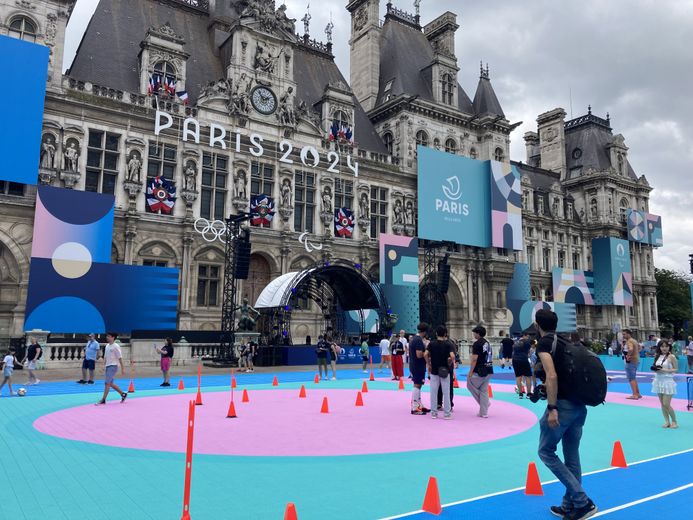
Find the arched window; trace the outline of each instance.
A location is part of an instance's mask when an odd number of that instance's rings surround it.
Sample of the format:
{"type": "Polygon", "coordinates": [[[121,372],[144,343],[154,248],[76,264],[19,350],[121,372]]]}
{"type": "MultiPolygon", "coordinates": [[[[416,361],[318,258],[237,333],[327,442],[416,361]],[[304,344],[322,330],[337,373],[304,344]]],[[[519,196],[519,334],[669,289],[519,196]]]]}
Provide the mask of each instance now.
{"type": "Polygon", "coordinates": [[[427,133],[423,130],[419,130],[416,134],[416,144],[419,145],[424,146],[428,146],[429,142],[429,137],[427,133]]]}
{"type": "Polygon", "coordinates": [[[32,42],[36,42],[37,29],[36,24],[28,18],[23,16],[19,16],[10,21],[9,32],[9,36],[23,40],[32,42]]]}
{"type": "Polygon", "coordinates": [[[456,139],[448,138],[445,143],[445,151],[449,153],[455,154],[457,150],[457,144],[455,140],[456,139]]]}
{"type": "Polygon", "coordinates": [[[627,219],[627,214],[629,206],[629,202],[626,198],[622,198],[619,204],[620,222],[625,223],[627,219]]]}
{"type": "Polygon", "coordinates": [[[164,88],[167,84],[173,86],[174,88],[177,83],[177,75],[175,67],[169,62],[165,61],[161,61],[154,65],[154,72],[160,75],[161,84],[161,88],[164,88]]]}
{"type": "Polygon", "coordinates": [[[624,173],[624,158],[622,153],[618,153],[617,156],[617,171],[619,175],[623,175],[624,173]]]}
{"type": "Polygon", "coordinates": [[[503,149],[499,147],[495,149],[494,154],[494,160],[500,162],[504,161],[504,154],[503,149]]]}
{"type": "Polygon", "coordinates": [[[440,150],[441,146],[440,143],[440,139],[438,138],[434,138],[433,145],[436,150],[440,150]]]}
{"type": "Polygon", "coordinates": [[[350,126],[348,118],[346,113],[341,110],[336,110],[333,117],[333,122],[337,122],[338,128],[348,127],[350,126]]]}
{"type": "Polygon", "coordinates": [[[478,155],[478,154],[475,148],[473,147],[471,147],[469,153],[471,158],[473,159],[477,159],[478,155]]]}
{"type": "Polygon", "coordinates": [[[388,152],[391,156],[393,153],[393,144],[394,140],[393,135],[391,132],[386,132],[383,136],[383,141],[388,152]]]}
{"type": "Polygon", "coordinates": [[[453,105],[454,95],[454,84],[452,75],[448,74],[443,74],[441,79],[442,91],[442,102],[449,105],[453,105]]]}

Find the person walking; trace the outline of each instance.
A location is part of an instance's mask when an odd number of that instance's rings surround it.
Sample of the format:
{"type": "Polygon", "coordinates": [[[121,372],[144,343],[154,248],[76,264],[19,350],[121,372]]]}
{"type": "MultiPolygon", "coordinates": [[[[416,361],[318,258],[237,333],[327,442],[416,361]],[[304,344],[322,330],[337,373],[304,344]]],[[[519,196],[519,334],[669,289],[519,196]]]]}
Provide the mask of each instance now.
{"type": "Polygon", "coordinates": [[[100,347],[99,343],[95,339],[95,334],[91,332],[88,336],[88,340],[84,349],[84,358],[81,370],[82,378],[76,383],[81,384],[94,384],[94,377],[95,365],[98,358],[100,347]]]}
{"type": "Polygon", "coordinates": [[[155,345],[155,350],[161,355],[160,366],[163,377],[162,387],[170,387],[170,368],[174,352],[173,340],[170,337],[165,339],[165,344],[160,348],[155,345]]]}
{"type": "Polygon", "coordinates": [[[502,361],[501,364],[501,368],[505,368],[506,362],[510,370],[512,363],[513,351],[514,343],[509,334],[505,334],[505,337],[501,341],[501,357],[502,361]]]}
{"type": "Polygon", "coordinates": [[[688,336],[688,342],[685,348],[687,359],[687,374],[693,374],[693,336],[688,336]]]}
{"type": "Polygon", "coordinates": [[[2,360],[2,364],[3,380],[0,384],[0,394],[4,385],[7,384],[10,392],[10,396],[16,395],[12,387],[12,378],[14,366],[19,364],[16,358],[15,354],[15,350],[12,346],[2,360]]]}
{"type": "Polygon", "coordinates": [[[362,369],[363,373],[368,373],[367,369],[369,360],[369,348],[368,343],[366,338],[364,337],[361,344],[359,351],[361,356],[362,362],[362,369]]]}
{"type": "Polygon", "coordinates": [[[38,361],[42,356],[42,348],[38,343],[36,338],[32,336],[30,339],[30,344],[27,350],[26,360],[26,364],[28,371],[28,379],[26,383],[27,386],[32,385],[36,385],[40,383],[40,379],[35,376],[34,372],[37,368],[38,361]]]}
{"type": "Polygon", "coordinates": [[[491,346],[485,338],[486,334],[486,328],[478,324],[472,331],[476,342],[472,346],[472,353],[469,371],[467,375],[467,388],[480,407],[479,411],[477,415],[482,418],[488,418],[488,410],[490,406],[490,402],[488,394],[488,385],[493,373],[493,354],[491,346]]]}
{"type": "Polygon", "coordinates": [[[411,402],[411,415],[423,415],[431,411],[422,405],[421,398],[421,389],[425,382],[427,362],[425,358],[426,345],[428,342],[427,338],[428,324],[422,322],[417,325],[417,334],[414,336],[409,344],[410,353],[409,368],[413,384],[411,402]]]}
{"type": "Polygon", "coordinates": [[[637,372],[640,362],[640,345],[632,336],[630,329],[623,329],[623,335],[625,342],[624,352],[625,368],[625,372],[633,394],[626,399],[637,400],[642,398],[637,381],[637,372]]]}
{"type": "Polygon", "coordinates": [[[387,336],[383,336],[379,344],[381,355],[381,362],[378,369],[378,373],[382,373],[383,366],[386,366],[387,368],[391,368],[390,355],[390,342],[387,336]]]}
{"type": "Polygon", "coordinates": [[[403,369],[403,359],[405,348],[400,337],[396,336],[393,334],[390,341],[391,357],[391,361],[393,377],[392,379],[398,381],[404,376],[403,369]]]}
{"type": "Polygon", "coordinates": [[[671,346],[666,341],[660,341],[657,345],[655,359],[651,368],[654,372],[654,379],[652,385],[652,392],[658,395],[665,422],[662,427],[676,429],[678,426],[675,412],[671,404],[672,397],[676,394],[676,384],[674,376],[678,370],[678,360],[671,350],[671,346]]]}
{"type": "Polygon", "coordinates": [[[542,461],[566,488],[561,506],[551,506],[550,510],[554,515],[571,520],[581,520],[593,516],[599,509],[587,495],[581,484],[582,477],[579,450],[582,433],[587,414],[586,405],[571,398],[575,389],[567,385],[567,373],[562,346],[565,342],[556,336],[557,316],[554,312],[546,309],[541,309],[536,312],[535,323],[540,339],[537,345],[537,352],[544,371],[547,396],[547,408],[540,421],[540,433],[538,453],[542,461]],[[561,442],[565,461],[560,460],[556,453],[557,445],[561,442]]]}
{"type": "Polygon", "coordinates": [[[318,369],[320,378],[324,379],[324,380],[328,379],[327,354],[328,356],[329,344],[325,340],[323,336],[319,334],[318,340],[315,351],[316,350],[318,369]]]}
{"type": "MultiPolygon", "coordinates": [[[[431,407],[436,402],[439,388],[443,387],[443,419],[452,419],[450,400],[450,395],[448,389],[455,361],[454,347],[451,342],[447,341],[447,329],[441,325],[436,328],[436,339],[431,341],[426,348],[425,357],[430,377],[430,397],[431,407]]],[[[438,410],[431,410],[431,417],[435,419],[438,415],[438,410]]]]}
{"type": "Polygon", "coordinates": [[[522,337],[513,345],[512,364],[515,376],[518,396],[522,399],[526,390],[528,396],[531,392],[531,383],[532,371],[529,359],[531,345],[528,332],[524,331],[522,337]]]}
{"type": "Polygon", "coordinates": [[[106,333],[107,344],[104,353],[104,367],[105,373],[104,392],[102,397],[95,405],[105,405],[107,397],[111,388],[119,393],[121,398],[121,404],[127,399],[127,393],[123,391],[114,381],[116,375],[118,370],[118,365],[120,365],[121,373],[125,375],[124,367],[122,357],[122,353],[120,345],[116,343],[117,333],[113,332],[106,333]]]}

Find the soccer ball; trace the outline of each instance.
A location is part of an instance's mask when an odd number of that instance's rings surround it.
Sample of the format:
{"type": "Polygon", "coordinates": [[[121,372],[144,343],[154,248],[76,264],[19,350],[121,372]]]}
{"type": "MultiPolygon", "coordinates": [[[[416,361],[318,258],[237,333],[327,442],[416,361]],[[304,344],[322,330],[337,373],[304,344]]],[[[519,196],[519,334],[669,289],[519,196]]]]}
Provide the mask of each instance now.
{"type": "Polygon", "coordinates": [[[26,388],[22,388],[24,387],[17,389],[17,395],[21,397],[25,396],[27,391],[26,388]]]}

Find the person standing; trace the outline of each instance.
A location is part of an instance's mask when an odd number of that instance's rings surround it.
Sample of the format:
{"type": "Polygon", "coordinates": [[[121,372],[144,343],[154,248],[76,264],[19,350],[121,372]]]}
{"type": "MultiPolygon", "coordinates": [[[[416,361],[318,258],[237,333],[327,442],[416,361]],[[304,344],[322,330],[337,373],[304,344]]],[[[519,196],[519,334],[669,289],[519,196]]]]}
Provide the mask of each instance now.
{"type": "Polygon", "coordinates": [[[409,343],[408,339],[404,330],[400,330],[399,333],[399,340],[403,346],[404,352],[403,362],[407,364],[408,364],[409,360],[408,343],[409,343]]]}
{"type": "Polygon", "coordinates": [[[4,357],[2,362],[3,380],[0,384],[0,393],[3,386],[7,384],[10,392],[10,396],[16,395],[12,387],[12,377],[15,364],[19,364],[15,356],[15,349],[11,347],[4,357]]]}
{"type": "Polygon", "coordinates": [[[428,326],[425,322],[417,324],[417,333],[413,338],[409,344],[410,354],[409,367],[411,376],[413,383],[411,403],[411,415],[423,415],[430,411],[428,408],[423,407],[421,400],[421,389],[425,381],[427,363],[425,356],[428,326]]]}
{"type": "Polygon", "coordinates": [[[121,404],[127,399],[127,393],[123,391],[114,381],[116,375],[118,370],[118,365],[120,365],[121,373],[125,374],[122,358],[122,353],[120,345],[116,343],[117,335],[114,331],[106,334],[107,344],[104,353],[104,365],[105,373],[104,392],[102,397],[95,405],[105,405],[107,397],[111,388],[118,392],[121,398],[121,404]]]}
{"type": "Polygon", "coordinates": [[[88,336],[88,340],[84,350],[84,358],[81,371],[82,373],[82,379],[76,382],[79,384],[94,384],[94,375],[96,360],[97,362],[100,347],[99,344],[95,339],[95,334],[91,332],[88,336]],[[86,377],[88,372],[88,378],[86,377]]]}
{"type": "Polygon", "coordinates": [[[530,380],[532,376],[532,371],[529,359],[531,345],[528,332],[524,331],[522,337],[513,345],[512,364],[516,380],[517,391],[519,398],[524,398],[525,390],[528,395],[531,393],[531,385],[530,380]]]}
{"type": "MultiPolygon", "coordinates": [[[[436,327],[436,339],[430,342],[425,351],[425,357],[430,377],[430,395],[431,407],[436,402],[439,388],[443,387],[443,419],[452,419],[450,396],[448,389],[455,361],[454,347],[451,342],[447,341],[447,330],[443,325],[436,327]]],[[[437,410],[431,410],[431,417],[435,419],[438,415],[437,410]]]]}
{"type": "Polygon", "coordinates": [[[162,387],[170,387],[170,367],[174,353],[173,338],[166,338],[165,345],[160,348],[155,345],[155,350],[161,355],[160,364],[163,377],[162,387]]]}
{"type": "Polygon", "coordinates": [[[687,359],[687,374],[693,374],[693,336],[688,336],[688,342],[685,348],[687,359]]]}
{"type": "Polygon", "coordinates": [[[537,347],[538,356],[544,370],[547,395],[547,408],[540,421],[540,433],[538,453],[542,461],[566,488],[561,506],[551,506],[550,510],[554,515],[572,520],[579,520],[592,517],[599,509],[587,495],[581,484],[582,479],[579,448],[584,424],[586,420],[587,410],[584,404],[571,399],[571,391],[576,391],[565,384],[567,377],[563,356],[562,342],[556,336],[557,316],[553,311],[542,309],[535,314],[535,324],[540,337],[537,347]],[[561,442],[565,461],[560,460],[556,453],[557,445],[561,442]]]}
{"type": "MultiPolygon", "coordinates": [[[[445,340],[450,343],[453,349],[455,357],[455,360],[453,364],[449,380],[449,388],[448,388],[450,399],[450,408],[452,412],[454,409],[454,386],[455,370],[458,366],[458,349],[457,345],[446,336],[445,340]]],[[[444,403],[443,398],[443,388],[441,385],[437,393],[437,411],[443,410],[444,403]]]]}
{"type": "Polygon", "coordinates": [[[671,405],[672,396],[676,394],[676,384],[674,376],[678,370],[678,361],[675,355],[671,351],[670,345],[664,341],[660,341],[657,345],[655,358],[652,369],[655,373],[652,385],[652,391],[658,396],[665,421],[662,428],[678,428],[675,411],[671,405]]]}
{"type": "Polygon", "coordinates": [[[332,380],[337,380],[336,376],[337,368],[336,369],[338,355],[341,353],[341,348],[335,341],[330,341],[329,345],[330,363],[332,371],[332,380]]]}
{"type": "Polygon", "coordinates": [[[328,377],[327,358],[329,348],[329,344],[327,343],[322,335],[319,335],[318,340],[316,347],[316,351],[318,367],[319,374],[320,378],[325,379],[325,381],[328,377]]]}
{"type": "Polygon", "coordinates": [[[393,376],[393,380],[399,381],[404,376],[403,369],[403,358],[405,350],[401,337],[393,335],[390,342],[391,354],[391,361],[393,376]]]}
{"type": "Polygon", "coordinates": [[[32,385],[36,385],[40,383],[40,379],[35,376],[34,372],[37,368],[38,361],[42,356],[42,348],[38,343],[36,338],[32,336],[30,339],[30,344],[27,350],[26,363],[28,371],[28,379],[26,383],[27,386],[32,385]]]}
{"type": "Polygon", "coordinates": [[[628,380],[633,394],[626,399],[637,400],[642,398],[637,381],[637,372],[640,362],[640,347],[637,341],[632,336],[630,329],[623,329],[623,336],[625,341],[624,354],[626,376],[628,380]]]}
{"type": "Polygon", "coordinates": [[[482,418],[488,418],[488,410],[490,403],[488,392],[488,385],[493,373],[493,354],[491,346],[485,338],[486,328],[478,324],[472,331],[476,342],[472,345],[472,353],[469,371],[467,375],[467,388],[481,408],[477,415],[482,418]]]}
{"type": "Polygon", "coordinates": [[[507,333],[501,341],[501,357],[502,359],[501,368],[505,368],[505,365],[507,362],[509,370],[512,365],[513,350],[514,342],[507,333]]]}
{"type": "Polygon", "coordinates": [[[367,367],[369,360],[369,348],[368,343],[366,338],[363,338],[360,349],[360,353],[362,360],[362,367],[363,373],[368,373],[367,367]]]}
{"type": "Polygon", "coordinates": [[[390,359],[390,342],[387,337],[388,336],[383,336],[379,344],[381,355],[381,362],[378,369],[378,373],[382,373],[383,366],[386,366],[387,368],[391,368],[390,359]]]}

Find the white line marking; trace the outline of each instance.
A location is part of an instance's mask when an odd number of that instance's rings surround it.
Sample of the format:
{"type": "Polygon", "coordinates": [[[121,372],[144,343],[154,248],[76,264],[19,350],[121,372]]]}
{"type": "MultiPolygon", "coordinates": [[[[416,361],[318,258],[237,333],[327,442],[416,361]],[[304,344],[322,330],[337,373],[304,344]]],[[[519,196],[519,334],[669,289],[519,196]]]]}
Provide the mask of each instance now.
{"type": "MultiPolygon", "coordinates": [[[[500,495],[516,492],[524,489],[525,486],[519,487],[466,499],[441,505],[443,508],[485,499],[500,495]]],[[[631,466],[675,456],[691,452],[693,452],[693,448],[684,450],[664,455],[641,460],[629,463],[628,465],[631,466]]],[[[385,517],[379,520],[394,520],[421,513],[424,511],[420,510],[413,511],[393,516],[385,517]]],[[[583,473],[583,476],[591,475],[622,468],[610,467],[601,469],[583,473]]],[[[552,480],[541,482],[542,486],[559,482],[557,478],[552,480]]]]}
{"type": "Polygon", "coordinates": [[[637,500],[596,513],[592,518],[594,518],[605,515],[637,505],[669,495],[693,487],[693,482],[683,486],[654,495],[637,500]]]}

